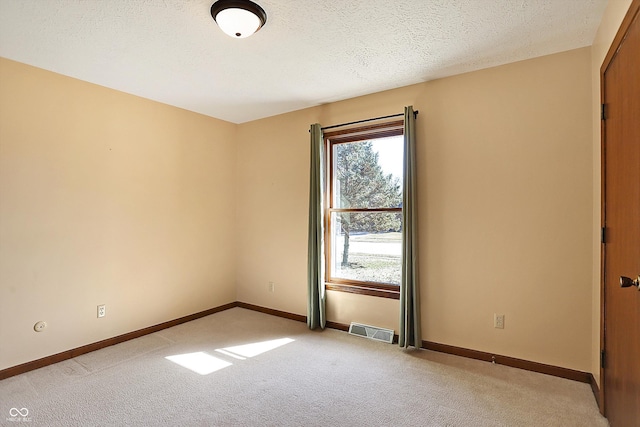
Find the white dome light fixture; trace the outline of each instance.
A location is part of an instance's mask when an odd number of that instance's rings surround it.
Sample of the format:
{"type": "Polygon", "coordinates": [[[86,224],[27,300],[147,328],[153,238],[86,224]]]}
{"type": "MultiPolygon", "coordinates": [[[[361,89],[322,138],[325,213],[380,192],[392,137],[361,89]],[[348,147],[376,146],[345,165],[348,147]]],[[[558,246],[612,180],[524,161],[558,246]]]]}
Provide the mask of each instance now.
{"type": "Polygon", "coordinates": [[[211,7],[211,15],[223,32],[234,38],[245,38],[250,36],[259,30],[266,22],[267,17],[265,11],[257,4],[249,0],[217,0],[211,7]]]}

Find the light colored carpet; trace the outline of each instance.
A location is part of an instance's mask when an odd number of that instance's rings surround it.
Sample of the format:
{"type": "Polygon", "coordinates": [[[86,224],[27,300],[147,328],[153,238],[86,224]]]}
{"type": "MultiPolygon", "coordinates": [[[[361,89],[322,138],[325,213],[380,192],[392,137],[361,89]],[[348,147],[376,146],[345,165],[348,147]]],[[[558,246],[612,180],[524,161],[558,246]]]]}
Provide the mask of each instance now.
{"type": "Polygon", "coordinates": [[[0,381],[0,424],[42,426],[175,426],[535,426],[608,426],[607,420],[599,415],[590,387],[586,384],[479,361],[424,350],[403,351],[396,346],[349,335],[335,330],[309,331],[305,324],[239,308],[235,308],[21,375],[0,381]],[[208,374],[197,373],[167,358],[186,359],[186,354],[203,363],[197,368],[208,374]],[[9,416],[12,408],[29,410],[27,418],[9,416]],[[244,346],[262,342],[268,347],[244,346]]]}

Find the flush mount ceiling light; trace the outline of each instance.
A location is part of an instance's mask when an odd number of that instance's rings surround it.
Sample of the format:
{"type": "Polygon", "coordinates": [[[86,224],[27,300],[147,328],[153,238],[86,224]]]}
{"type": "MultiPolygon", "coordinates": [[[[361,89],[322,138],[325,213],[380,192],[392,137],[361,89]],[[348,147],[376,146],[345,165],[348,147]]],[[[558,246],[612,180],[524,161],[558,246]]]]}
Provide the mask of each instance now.
{"type": "Polygon", "coordinates": [[[243,38],[248,37],[256,32],[265,24],[267,17],[265,11],[258,5],[248,0],[218,0],[211,7],[211,15],[223,32],[234,38],[243,38]]]}

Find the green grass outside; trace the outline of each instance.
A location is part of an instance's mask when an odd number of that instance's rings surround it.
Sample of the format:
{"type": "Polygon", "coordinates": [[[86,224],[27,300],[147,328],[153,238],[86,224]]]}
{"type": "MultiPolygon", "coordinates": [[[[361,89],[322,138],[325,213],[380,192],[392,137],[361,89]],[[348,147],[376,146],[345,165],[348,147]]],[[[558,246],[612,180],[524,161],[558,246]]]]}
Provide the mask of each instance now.
{"type": "Polygon", "coordinates": [[[349,258],[349,264],[347,268],[339,264],[336,267],[336,275],[341,278],[364,281],[369,281],[381,283],[387,283],[400,285],[401,277],[401,256],[350,253],[349,258]]]}

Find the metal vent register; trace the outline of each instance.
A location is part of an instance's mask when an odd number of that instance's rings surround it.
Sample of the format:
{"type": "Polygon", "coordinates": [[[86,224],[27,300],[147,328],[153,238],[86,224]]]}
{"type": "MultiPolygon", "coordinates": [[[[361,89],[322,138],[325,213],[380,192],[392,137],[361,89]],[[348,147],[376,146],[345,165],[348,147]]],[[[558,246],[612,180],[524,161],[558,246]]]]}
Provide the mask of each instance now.
{"type": "Polygon", "coordinates": [[[351,322],[349,329],[349,334],[355,335],[375,340],[391,343],[393,342],[394,332],[395,331],[387,329],[351,322]]]}

